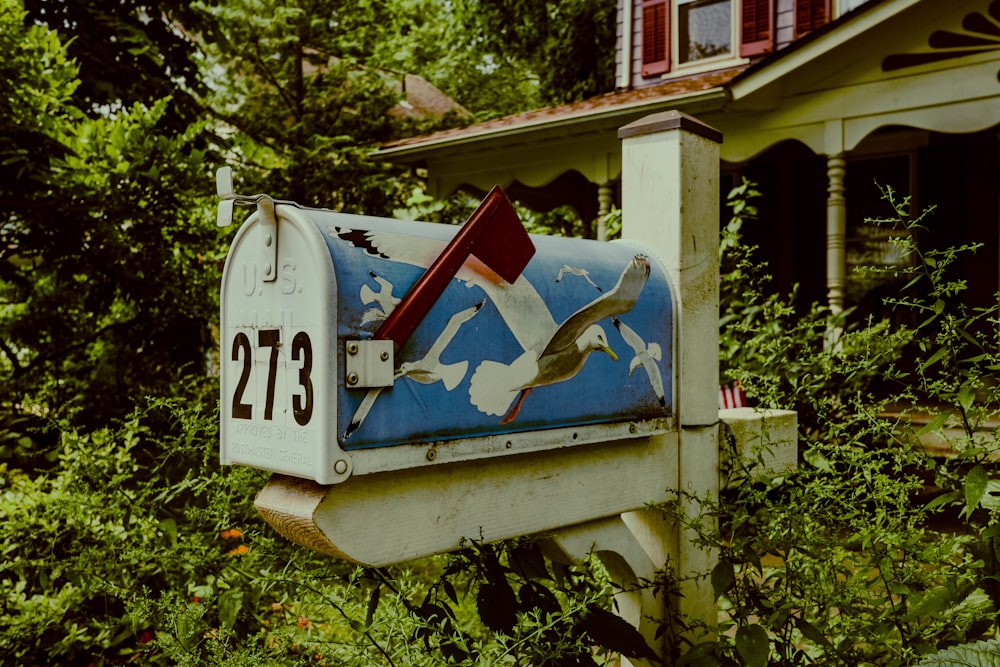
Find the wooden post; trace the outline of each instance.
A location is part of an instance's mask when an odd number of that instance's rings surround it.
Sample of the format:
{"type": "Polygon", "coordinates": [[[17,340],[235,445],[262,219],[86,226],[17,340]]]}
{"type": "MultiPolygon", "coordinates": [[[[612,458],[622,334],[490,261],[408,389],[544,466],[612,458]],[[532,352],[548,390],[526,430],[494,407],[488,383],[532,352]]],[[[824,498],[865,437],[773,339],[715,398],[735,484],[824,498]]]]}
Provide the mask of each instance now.
{"type": "MultiPolygon", "coordinates": [[[[619,129],[623,152],[622,191],[623,238],[647,245],[663,261],[675,289],[676,335],[677,420],[680,429],[678,454],[679,508],[689,519],[699,515],[702,499],[717,500],[719,490],[718,403],[719,213],[719,145],[723,138],[718,131],[681,112],[667,112],[650,116],[619,129]]],[[[715,601],[708,577],[718,555],[697,545],[693,532],[666,524],[659,512],[639,511],[622,517],[658,567],[672,565],[679,582],[678,611],[687,616],[716,623],[715,601]]]]}

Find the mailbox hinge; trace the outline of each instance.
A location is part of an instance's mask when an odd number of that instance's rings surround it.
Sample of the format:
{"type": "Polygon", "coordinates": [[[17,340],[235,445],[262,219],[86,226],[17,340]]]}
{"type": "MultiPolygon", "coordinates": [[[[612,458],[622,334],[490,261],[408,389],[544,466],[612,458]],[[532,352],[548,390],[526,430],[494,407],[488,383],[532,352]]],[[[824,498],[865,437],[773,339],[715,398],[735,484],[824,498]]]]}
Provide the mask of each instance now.
{"type": "Polygon", "coordinates": [[[393,342],[389,340],[374,339],[370,340],[348,340],[345,345],[345,382],[348,389],[361,388],[380,388],[393,386],[394,380],[394,357],[393,342]]]}
{"type": "Polygon", "coordinates": [[[261,266],[261,282],[274,282],[277,274],[277,246],[278,238],[277,219],[275,213],[275,201],[267,196],[263,196],[257,201],[258,221],[260,229],[262,247],[261,266]]]}

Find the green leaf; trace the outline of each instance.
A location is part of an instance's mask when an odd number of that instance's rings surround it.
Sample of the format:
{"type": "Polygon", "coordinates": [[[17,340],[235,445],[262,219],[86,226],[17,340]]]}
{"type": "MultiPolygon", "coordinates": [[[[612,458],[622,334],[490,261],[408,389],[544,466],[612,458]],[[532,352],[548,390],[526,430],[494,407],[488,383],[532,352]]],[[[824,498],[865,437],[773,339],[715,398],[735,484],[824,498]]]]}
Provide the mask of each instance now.
{"type": "Polygon", "coordinates": [[[934,364],[936,363],[946,356],[950,351],[948,347],[941,347],[930,357],[922,363],[919,367],[921,371],[924,371],[934,364]]]}
{"type": "Polygon", "coordinates": [[[242,607],[243,601],[243,589],[234,588],[222,592],[219,596],[218,605],[219,621],[221,626],[229,630],[234,627],[238,614],[242,607]]]}
{"type": "Polygon", "coordinates": [[[966,504],[964,514],[970,514],[977,508],[983,497],[986,491],[989,480],[988,474],[983,466],[977,465],[969,471],[963,483],[963,487],[966,504]]]}
{"type": "Polygon", "coordinates": [[[159,528],[168,538],[172,545],[177,545],[178,533],[177,524],[175,520],[171,518],[167,518],[159,521],[159,528]]]}
{"type": "Polygon", "coordinates": [[[963,410],[968,411],[971,407],[975,399],[975,390],[971,381],[968,381],[962,385],[958,393],[958,401],[963,410]]]}
{"type": "Polygon", "coordinates": [[[955,646],[923,658],[915,667],[1000,667],[1000,640],[996,639],[982,641],[955,646]]]}
{"type": "MultiPolygon", "coordinates": [[[[933,617],[937,616],[944,610],[950,607],[956,595],[956,591],[943,586],[938,586],[931,590],[925,592],[915,601],[914,606],[911,611],[901,619],[905,621],[910,621],[915,620],[921,617],[933,617]]],[[[964,598],[964,590],[962,595],[964,598]]]]}
{"type": "Polygon", "coordinates": [[[770,641],[766,630],[757,623],[745,626],[741,626],[736,633],[735,642],[737,651],[748,667],[767,667],[770,650],[770,641]]]}
{"type": "Polygon", "coordinates": [[[365,622],[365,627],[367,628],[371,626],[373,622],[375,613],[379,604],[380,599],[381,585],[376,585],[372,591],[368,604],[365,622]]]}
{"type": "Polygon", "coordinates": [[[832,649],[832,645],[825,635],[817,628],[806,620],[797,618],[796,617],[795,622],[796,627],[801,633],[804,638],[814,643],[832,649]]]}
{"type": "Polygon", "coordinates": [[[803,458],[811,465],[819,470],[826,472],[832,472],[833,470],[832,466],[822,453],[817,448],[813,448],[803,452],[803,458]]]}
{"type": "Polygon", "coordinates": [[[923,435],[937,430],[943,426],[952,415],[952,409],[942,411],[916,433],[916,436],[919,437],[923,435]]]}
{"type": "Polygon", "coordinates": [[[610,651],[619,653],[627,658],[646,658],[656,662],[659,658],[646,642],[637,629],[619,616],[607,610],[591,605],[588,609],[587,613],[579,625],[579,629],[584,632],[598,645],[610,651]]]}
{"type": "Polygon", "coordinates": [[[735,581],[735,573],[733,563],[723,558],[713,569],[711,575],[711,582],[716,600],[729,590],[735,581]]]}
{"type": "Polygon", "coordinates": [[[925,509],[929,511],[938,508],[938,507],[947,505],[957,500],[961,497],[961,493],[957,491],[951,491],[953,492],[944,493],[934,498],[925,505],[925,509]]]}

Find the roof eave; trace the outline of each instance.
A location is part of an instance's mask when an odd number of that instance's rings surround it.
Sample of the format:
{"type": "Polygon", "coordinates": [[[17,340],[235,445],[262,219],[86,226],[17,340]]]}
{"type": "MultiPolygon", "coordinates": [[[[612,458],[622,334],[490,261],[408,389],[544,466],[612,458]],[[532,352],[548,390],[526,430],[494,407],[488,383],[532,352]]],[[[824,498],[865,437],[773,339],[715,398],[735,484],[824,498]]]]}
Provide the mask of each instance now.
{"type": "Polygon", "coordinates": [[[392,161],[415,162],[446,151],[459,150],[499,141],[508,144],[519,140],[538,139],[540,135],[550,136],[555,135],[567,136],[589,132],[596,126],[616,127],[631,121],[637,116],[668,110],[676,110],[688,112],[703,112],[720,108],[729,101],[730,95],[727,84],[708,89],[664,98],[656,98],[595,110],[582,112],[560,118],[542,118],[499,128],[491,128],[450,137],[443,137],[415,143],[379,149],[374,156],[392,161]]]}
{"type": "Polygon", "coordinates": [[[864,4],[807,36],[755,63],[738,75],[728,84],[733,100],[739,100],[779,80],[795,70],[851,40],[887,19],[893,17],[924,0],[885,0],[864,4]]]}

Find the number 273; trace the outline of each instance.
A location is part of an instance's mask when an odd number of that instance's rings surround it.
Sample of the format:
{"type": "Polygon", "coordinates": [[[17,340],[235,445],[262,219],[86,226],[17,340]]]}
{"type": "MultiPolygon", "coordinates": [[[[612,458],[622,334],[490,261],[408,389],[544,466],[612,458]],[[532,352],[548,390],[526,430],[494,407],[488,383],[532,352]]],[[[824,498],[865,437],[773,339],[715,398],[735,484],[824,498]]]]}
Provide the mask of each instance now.
{"type": "MultiPolygon", "coordinates": [[[[300,426],[306,426],[311,419],[313,408],[313,389],[311,380],[312,360],[312,351],[310,338],[306,332],[299,332],[294,335],[291,345],[291,359],[302,363],[298,373],[298,383],[302,390],[301,394],[297,394],[292,397],[293,417],[300,426]]],[[[238,332],[233,341],[231,359],[239,362],[242,356],[242,370],[232,400],[232,418],[237,419],[252,419],[253,405],[244,401],[244,394],[248,385],[253,366],[254,356],[250,338],[245,332],[238,332]]],[[[259,348],[270,348],[263,419],[271,421],[273,414],[280,342],[280,329],[258,329],[257,344],[259,348]]]]}

